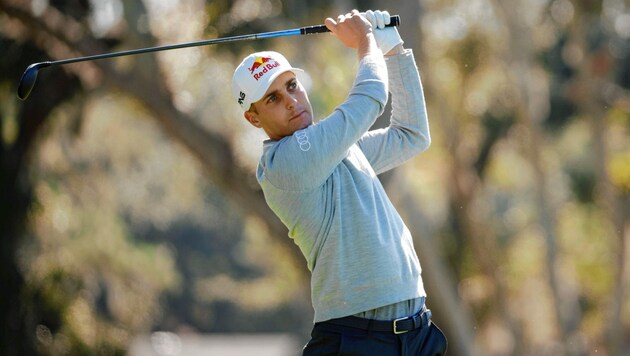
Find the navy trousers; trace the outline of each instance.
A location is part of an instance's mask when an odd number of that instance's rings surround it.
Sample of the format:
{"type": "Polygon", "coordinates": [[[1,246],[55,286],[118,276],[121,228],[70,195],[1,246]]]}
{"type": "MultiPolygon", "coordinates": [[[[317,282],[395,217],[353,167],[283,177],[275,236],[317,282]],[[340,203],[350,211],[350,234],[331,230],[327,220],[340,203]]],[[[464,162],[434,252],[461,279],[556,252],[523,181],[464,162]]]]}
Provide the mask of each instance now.
{"type": "Polygon", "coordinates": [[[361,356],[390,356],[445,355],[447,347],[447,341],[445,336],[435,324],[428,320],[426,324],[414,330],[399,334],[388,331],[376,331],[346,326],[337,325],[325,322],[315,324],[311,334],[311,339],[303,350],[303,356],[321,356],[328,355],[361,356]]]}

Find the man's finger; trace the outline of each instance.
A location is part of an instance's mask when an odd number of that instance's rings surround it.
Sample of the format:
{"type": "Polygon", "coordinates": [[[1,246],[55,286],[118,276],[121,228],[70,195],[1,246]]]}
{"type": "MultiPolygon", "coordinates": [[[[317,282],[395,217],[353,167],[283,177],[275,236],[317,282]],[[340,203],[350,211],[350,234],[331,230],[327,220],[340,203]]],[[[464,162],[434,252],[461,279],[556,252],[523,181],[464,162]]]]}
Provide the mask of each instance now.
{"type": "Polygon", "coordinates": [[[384,15],[381,11],[377,10],[375,13],[375,16],[378,30],[379,29],[381,29],[385,27],[385,22],[384,15]]]}
{"type": "Polygon", "coordinates": [[[367,10],[364,15],[368,21],[369,21],[373,28],[376,28],[376,22],[375,13],[371,10],[367,10]]]}
{"type": "Polygon", "coordinates": [[[384,18],[384,25],[389,25],[391,22],[391,17],[388,11],[383,9],[382,14],[384,18]]]}
{"type": "Polygon", "coordinates": [[[324,22],[325,26],[333,33],[335,33],[337,22],[331,18],[329,17],[330,18],[326,18],[324,22]]]}

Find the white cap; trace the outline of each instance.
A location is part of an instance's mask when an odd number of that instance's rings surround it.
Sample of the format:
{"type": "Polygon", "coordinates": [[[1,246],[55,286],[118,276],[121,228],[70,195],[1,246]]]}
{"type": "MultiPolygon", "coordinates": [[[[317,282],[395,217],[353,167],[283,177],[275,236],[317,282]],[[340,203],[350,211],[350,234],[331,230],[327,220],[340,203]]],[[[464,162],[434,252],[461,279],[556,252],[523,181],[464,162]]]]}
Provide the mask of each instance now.
{"type": "Polygon", "coordinates": [[[280,75],[288,71],[296,72],[303,72],[303,70],[297,68],[293,68],[285,57],[279,53],[271,51],[264,51],[251,54],[244,59],[234,72],[232,83],[232,91],[234,98],[244,111],[249,110],[251,104],[261,99],[275,79],[280,75]]]}

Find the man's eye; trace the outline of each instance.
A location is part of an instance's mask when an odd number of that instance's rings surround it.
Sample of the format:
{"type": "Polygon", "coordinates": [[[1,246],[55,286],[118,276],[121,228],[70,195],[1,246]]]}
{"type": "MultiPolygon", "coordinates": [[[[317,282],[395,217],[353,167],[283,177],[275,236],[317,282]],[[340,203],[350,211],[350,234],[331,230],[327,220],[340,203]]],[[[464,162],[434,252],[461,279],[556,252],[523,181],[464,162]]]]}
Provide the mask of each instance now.
{"type": "Polygon", "coordinates": [[[296,89],[298,85],[297,86],[297,82],[293,81],[295,82],[291,82],[289,86],[290,89],[296,89]]]}
{"type": "Polygon", "coordinates": [[[273,95],[268,98],[267,103],[272,103],[276,101],[277,97],[274,95],[273,95]]]}

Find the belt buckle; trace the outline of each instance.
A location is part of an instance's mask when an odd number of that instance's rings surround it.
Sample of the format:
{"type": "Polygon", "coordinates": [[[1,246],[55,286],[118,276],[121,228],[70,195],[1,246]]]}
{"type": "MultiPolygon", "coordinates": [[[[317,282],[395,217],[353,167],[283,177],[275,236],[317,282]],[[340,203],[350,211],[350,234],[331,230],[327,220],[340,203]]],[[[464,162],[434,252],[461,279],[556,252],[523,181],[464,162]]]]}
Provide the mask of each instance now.
{"type": "Polygon", "coordinates": [[[397,323],[400,321],[405,320],[410,318],[408,317],[402,317],[404,318],[399,318],[394,320],[393,323],[393,333],[396,334],[401,334],[409,332],[407,331],[409,330],[398,331],[398,327],[397,323]]]}

